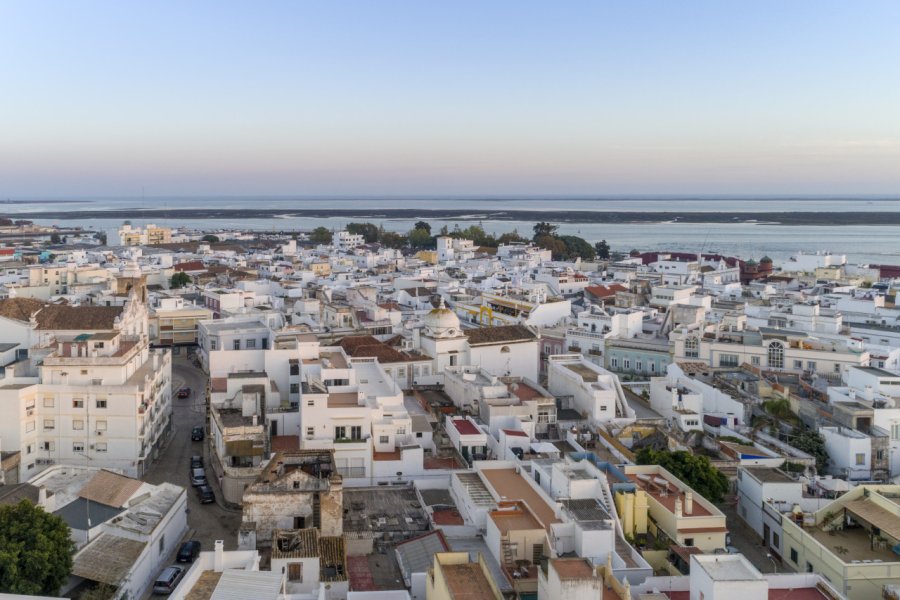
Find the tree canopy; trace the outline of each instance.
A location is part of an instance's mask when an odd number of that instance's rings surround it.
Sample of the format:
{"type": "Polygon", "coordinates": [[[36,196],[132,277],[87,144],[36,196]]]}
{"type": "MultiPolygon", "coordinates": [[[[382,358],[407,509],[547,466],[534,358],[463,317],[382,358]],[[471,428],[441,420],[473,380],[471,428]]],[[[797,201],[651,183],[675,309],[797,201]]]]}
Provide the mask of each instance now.
{"type": "Polygon", "coordinates": [[[13,594],[56,596],[72,569],[72,553],[74,549],[68,526],[62,518],[46,512],[26,499],[17,504],[0,507],[0,591],[13,594]]]}
{"type": "Polygon", "coordinates": [[[817,470],[821,472],[827,468],[830,459],[826,449],[824,437],[816,431],[805,429],[788,438],[788,444],[795,448],[815,457],[817,470]]]}
{"type": "Polygon", "coordinates": [[[366,222],[367,223],[348,223],[346,229],[349,233],[357,235],[362,235],[367,244],[374,243],[379,240],[379,228],[374,224],[366,222]]]}
{"type": "Polygon", "coordinates": [[[610,247],[606,240],[601,240],[594,245],[595,250],[597,258],[604,260],[610,259],[610,247]]]}
{"type": "Polygon", "coordinates": [[[728,479],[724,474],[712,465],[708,457],[685,451],[658,451],[648,447],[639,451],[636,457],[637,463],[643,465],[649,465],[656,464],[666,469],[699,494],[711,502],[720,502],[729,489],[728,479]]]}
{"type": "Polygon", "coordinates": [[[331,231],[324,227],[321,226],[316,228],[310,233],[309,238],[313,242],[319,244],[331,244],[333,236],[331,231]]]}
{"type": "Polygon", "coordinates": [[[175,289],[182,288],[191,283],[191,277],[186,273],[181,271],[172,275],[170,279],[170,288],[175,289]]]}
{"type": "Polygon", "coordinates": [[[207,234],[202,237],[201,240],[205,242],[212,243],[218,243],[220,240],[220,238],[216,236],[211,234],[207,234]]]}

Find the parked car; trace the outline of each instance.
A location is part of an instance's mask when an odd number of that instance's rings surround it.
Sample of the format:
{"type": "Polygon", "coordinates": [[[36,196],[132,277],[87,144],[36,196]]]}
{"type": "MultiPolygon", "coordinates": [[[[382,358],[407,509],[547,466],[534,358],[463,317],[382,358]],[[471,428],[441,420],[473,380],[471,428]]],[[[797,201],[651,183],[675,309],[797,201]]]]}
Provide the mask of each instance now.
{"type": "Polygon", "coordinates": [[[191,563],[198,557],[201,550],[201,542],[197,540],[190,540],[183,543],[180,547],[177,554],[177,562],[182,563],[191,563]]]}
{"type": "Polygon", "coordinates": [[[208,482],[206,476],[204,468],[195,468],[191,470],[190,481],[191,479],[191,485],[195,487],[203,485],[207,485],[208,482]]]}
{"type": "Polygon", "coordinates": [[[191,441],[202,441],[204,438],[204,430],[202,426],[196,426],[192,428],[191,435],[191,441]]]}
{"type": "Polygon", "coordinates": [[[201,504],[211,503],[215,503],[215,497],[214,493],[212,489],[209,485],[201,485],[196,488],[197,493],[199,500],[201,504]]]}
{"type": "Polygon", "coordinates": [[[192,391],[190,387],[183,387],[178,390],[177,395],[176,393],[177,398],[187,398],[191,395],[191,391],[192,391]]]}
{"type": "Polygon", "coordinates": [[[175,590],[184,574],[186,570],[182,567],[173,565],[164,569],[154,582],[153,589],[154,594],[169,594],[175,590]]]}
{"type": "Polygon", "coordinates": [[[199,455],[191,456],[190,463],[190,468],[191,470],[200,468],[204,468],[203,458],[199,455]]]}

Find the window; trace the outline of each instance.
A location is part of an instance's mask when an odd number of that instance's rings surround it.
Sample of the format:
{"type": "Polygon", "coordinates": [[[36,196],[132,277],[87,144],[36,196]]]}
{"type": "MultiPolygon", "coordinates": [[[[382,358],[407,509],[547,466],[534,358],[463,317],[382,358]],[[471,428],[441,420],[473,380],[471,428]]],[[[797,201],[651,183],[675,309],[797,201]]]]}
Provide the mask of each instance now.
{"type": "Polygon", "coordinates": [[[814,568],[812,564],[811,563],[807,561],[806,566],[806,572],[808,573],[812,573],[814,572],[814,568]]]}
{"type": "Polygon", "coordinates": [[[83,453],[84,451],[84,443],[82,442],[73,442],[73,452],[76,453],[83,453]]]}
{"type": "Polygon", "coordinates": [[[694,546],[694,539],[692,538],[685,538],[684,545],[687,546],[694,546]]]}
{"type": "Polygon", "coordinates": [[[388,444],[390,440],[389,436],[380,436],[379,439],[379,443],[382,444],[388,444]]]}
{"type": "Polygon", "coordinates": [[[55,429],[55,419],[46,419],[44,420],[44,424],[43,426],[45,430],[51,430],[55,429]]]}
{"type": "Polygon", "coordinates": [[[655,373],[656,371],[656,365],[654,362],[650,362],[652,363],[649,363],[649,370],[651,373],[655,373]]]}
{"type": "Polygon", "coordinates": [[[51,451],[49,452],[55,451],[55,443],[51,441],[46,441],[41,444],[41,449],[45,451],[51,451]]]}
{"type": "Polygon", "coordinates": [[[641,372],[643,371],[643,365],[642,361],[636,361],[635,368],[636,371],[641,372]]]}
{"type": "Polygon", "coordinates": [[[307,427],[306,432],[307,437],[310,438],[314,437],[315,433],[315,431],[314,427],[307,427]]]}
{"type": "Polygon", "coordinates": [[[406,372],[405,368],[399,368],[398,371],[398,377],[401,378],[405,377],[406,376],[406,372]]]}
{"type": "Polygon", "coordinates": [[[307,401],[307,406],[315,406],[315,399],[311,397],[309,397],[307,401]]]}
{"type": "Polygon", "coordinates": [[[233,349],[236,350],[240,350],[240,339],[237,339],[233,340],[233,349]]]}
{"type": "Polygon", "coordinates": [[[780,538],[778,533],[773,532],[772,537],[772,543],[775,548],[779,548],[780,546],[780,538]]]}
{"type": "Polygon", "coordinates": [[[248,339],[246,342],[246,348],[249,349],[255,349],[256,345],[256,340],[254,339],[248,339]]]}
{"type": "Polygon", "coordinates": [[[97,443],[94,448],[97,452],[101,452],[103,453],[107,452],[107,444],[105,443],[97,443]]]}
{"type": "Polygon", "coordinates": [[[32,454],[34,450],[34,446],[32,444],[28,444],[26,447],[26,455],[28,455],[32,454]]]}
{"type": "Polygon", "coordinates": [[[107,429],[107,421],[105,420],[100,420],[96,421],[96,430],[99,431],[106,431],[107,429]]]}
{"type": "Polygon", "coordinates": [[[803,364],[802,360],[794,360],[793,363],[793,368],[796,370],[801,370],[803,366],[803,364]]]}
{"type": "Polygon", "coordinates": [[[82,408],[84,407],[84,403],[83,399],[73,399],[72,404],[74,409],[75,408],[82,408]]]}
{"type": "Polygon", "coordinates": [[[362,440],[361,426],[351,426],[351,439],[356,440],[362,440]]]}
{"type": "Polygon", "coordinates": [[[797,564],[798,560],[798,554],[796,549],[792,548],[790,550],[790,560],[795,564],[797,564]]]}
{"type": "Polygon", "coordinates": [[[627,359],[623,359],[623,367],[625,370],[629,370],[631,367],[631,363],[630,359],[626,358],[627,359]]]}
{"type": "Polygon", "coordinates": [[[98,399],[97,401],[96,399],[96,408],[101,409],[106,409],[107,407],[107,400],[102,400],[98,399]]]}
{"type": "Polygon", "coordinates": [[[337,439],[342,439],[346,438],[346,428],[343,426],[339,426],[334,428],[334,438],[337,439]]]}
{"type": "Polygon", "coordinates": [[[295,376],[299,375],[299,364],[297,363],[291,363],[289,368],[290,370],[290,375],[295,376]]]}
{"type": "Polygon", "coordinates": [[[752,356],[751,359],[751,365],[754,366],[760,366],[761,361],[759,356],[752,356]]]}
{"type": "Polygon", "coordinates": [[[210,342],[210,349],[213,351],[217,350],[217,342],[215,339],[211,339],[210,342]]]}
{"type": "Polygon", "coordinates": [[[300,389],[298,388],[300,387],[298,383],[291,383],[290,386],[290,392],[291,394],[295,394],[299,393],[300,389]]]}
{"type": "Polygon", "coordinates": [[[450,366],[456,366],[457,364],[457,355],[453,354],[451,354],[450,357],[450,366]]]}
{"type": "Polygon", "coordinates": [[[72,421],[72,429],[75,430],[83,430],[84,428],[84,421],[80,419],[76,419],[72,421]]]}
{"type": "Polygon", "coordinates": [[[33,420],[26,422],[25,431],[26,433],[34,431],[36,428],[36,424],[34,420],[33,420]]]}
{"type": "Polygon", "coordinates": [[[867,456],[863,453],[857,453],[855,456],[855,464],[858,466],[865,465],[865,456],[867,456]]]}
{"type": "Polygon", "coordinates": [[[405,435],[405,427],[403,426],[401,426],[397,428],[396,433],[398,435],[405,435]]]}
{"type": "Polygon", "coordinates": [[[49,408],[54,408],[55,406],[55,401],[53,397],[44,397],[43,402],[43,406],[49,408]]]}
{"type": "Polygon", "coordinates": [[[838,374],[841,373],[841,365],[839,364],[835,364],[834,367],[833,371],[838,374]]]}
{"type": "Polygon", "coordinates": [[[287,576],[289,582],[302,583],[303,581],[303,563],[289,563],[287,576]]]}
{"type": "Polygon", "coordinates": [[[719,366],[724,367],[735,367],[739,366],[739,356],[735,354],[720,354],[719,361],[719,366]]]}
{"type": "Polygon", "coordinates": [[[691,336],[686,339],[684,345],[684,353],[686,358],[699,358],[699,341],[697,337],[691,336]]]}
{"type": "Polygon", "coordinates": [[[816,371],[817,366],[815,361],[807,361],[807,370],[812,371],[816,371]]]}
{"type": "Polygon", "coordinates": [[[891,424],[891,439],[897,441],[895,440],[900,440],[900,422],[891,424]]]}
{"type": "Polygon", "coordinates": [[[618,358],[615,358],[615,357],[610,360],[610,364],[613,369],[616,369],[618,366],[618,358]]]}
{"type": "Polygon", "coordinates": [[[769,344],[767,353],[768,365],[770,368],[779,369],[784,369],[784,345],[779,341],[774,341],[769,344]]]}
{"type": "Polygon", "coordinates": [[[81,371],[80,369],[80,374],[83,375],[88,375],[88,370],[84,369],[82,369],[81,371]]]}
{"type": "Polygon", "coordinates": [[[164,535],[162,536],[161,536],[159,541],[158,548],[160,554],[164,553],[165,547],[165,539],[164,535]]]}

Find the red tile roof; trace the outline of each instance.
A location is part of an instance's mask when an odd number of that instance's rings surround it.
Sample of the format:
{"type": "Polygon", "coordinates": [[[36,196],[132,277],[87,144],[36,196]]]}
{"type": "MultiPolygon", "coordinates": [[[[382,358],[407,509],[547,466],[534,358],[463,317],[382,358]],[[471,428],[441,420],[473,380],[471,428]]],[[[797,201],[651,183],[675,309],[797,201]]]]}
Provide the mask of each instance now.
{"type": "Polygon", "coordinates": [[[526,437],[527,439],[528,435],[524,431],[508,429],[504,429],[501,431],[503,431],[509,436],[526,437]]]}
{"type": "Polygon", "coordinates": [[[471,422],[465,419],[452,419],[453,423],[458,432],[463,435],[477,435],[482,432],[471,422]]]}

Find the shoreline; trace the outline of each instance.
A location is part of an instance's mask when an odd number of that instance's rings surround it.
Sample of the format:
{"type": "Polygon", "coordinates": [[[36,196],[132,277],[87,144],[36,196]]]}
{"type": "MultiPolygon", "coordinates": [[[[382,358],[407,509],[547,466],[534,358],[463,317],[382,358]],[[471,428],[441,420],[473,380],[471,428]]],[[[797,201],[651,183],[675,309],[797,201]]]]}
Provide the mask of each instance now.
{"type": "Polygon", "coordinates": [[[553,223],[580,224],[734,224],[832,226],[849,225],[900,225],[900,212],[648,212],[626,211],[550,211],[520,210],[486,211],[474,214],[470,209],[373,209],[362,207],[350,209],[287,209],[281,207],[261,209],[143,209],[136,208],[101,210],[78,210],[13,213],[0,216],[13,219],[44,220],[129,219],[275,219],[298,218],[333,218],[356,219],[363,222],[367,219],[393,220],[436,219],[466,222],[491,221],[526,222],[549,221],[553,223]]]}

